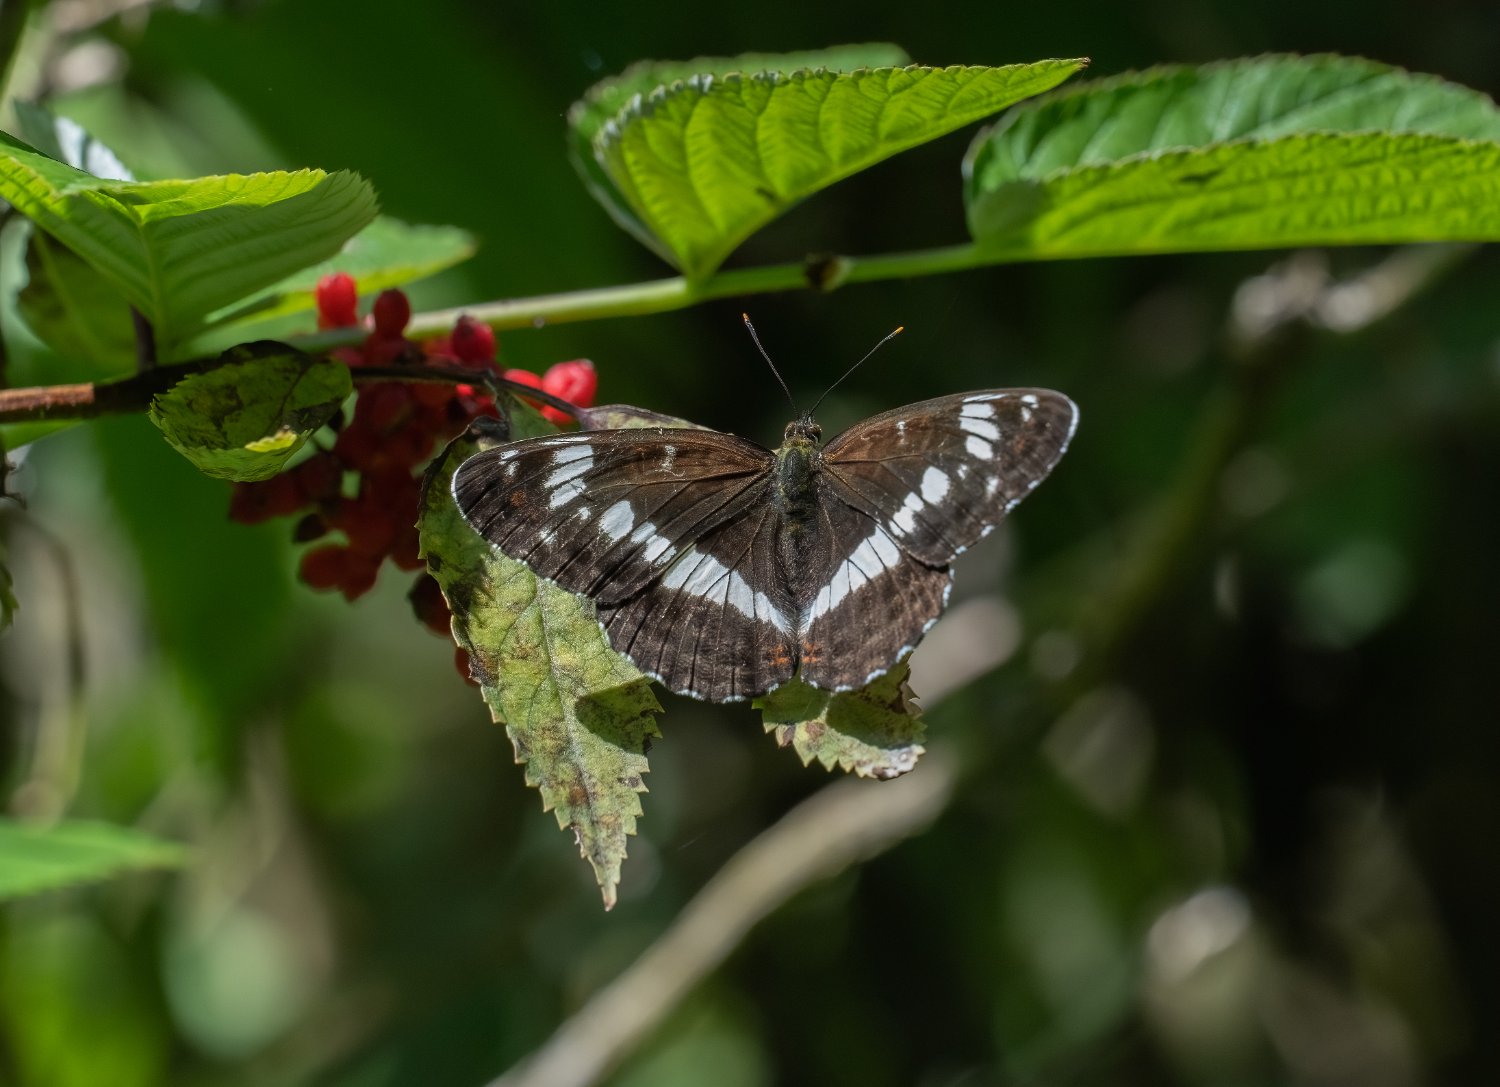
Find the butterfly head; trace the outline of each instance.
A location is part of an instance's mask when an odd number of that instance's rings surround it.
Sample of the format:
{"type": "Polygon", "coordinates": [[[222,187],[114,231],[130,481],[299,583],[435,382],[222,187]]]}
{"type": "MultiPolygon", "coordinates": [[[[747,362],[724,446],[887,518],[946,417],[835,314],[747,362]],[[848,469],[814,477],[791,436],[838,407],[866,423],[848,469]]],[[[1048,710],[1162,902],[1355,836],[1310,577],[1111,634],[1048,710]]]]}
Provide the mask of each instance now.
{"type": "Polygon", "coordinates": [[[820,426],[813,418],[810,413],[806,413],[787,425],[784,432],[783,445],[798,445],[815,447],[820,443],[822,431],[820,426]]]}

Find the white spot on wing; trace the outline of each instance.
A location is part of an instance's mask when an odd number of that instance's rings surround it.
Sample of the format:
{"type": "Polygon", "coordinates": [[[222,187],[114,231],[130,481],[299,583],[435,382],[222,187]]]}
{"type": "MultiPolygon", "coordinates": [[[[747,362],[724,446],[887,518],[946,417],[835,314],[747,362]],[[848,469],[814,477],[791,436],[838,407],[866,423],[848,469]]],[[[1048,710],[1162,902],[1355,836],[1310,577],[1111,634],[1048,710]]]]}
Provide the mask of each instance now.
{"type": "Polygon", "coordinates": [[[978,459],[987,460],[993,457],[994,451],[993,445],[979,436],[971,436],[966,440],[965,449],[970,455],[978,459]]]}
{"type": "Polygon", "coordinates": [[[807,620],[809,624],[835,608],[850,594],[875,581],[882,572],[896,567],[900,557],[900,550],[885,529],[877,527],[873,533],[861,542],[848,559],[840,563],[829,583],[818,594],[809,610],[807,620]]]}
{"type": "Polygon", "coordinates": [[[601,517],[598,529],[612,541],[618,541],[628,533],[634,523],[634,514],[628,501],[621,500],[610,506],[601,517]]]}
{"type": "Polygon", "coordinates": [[[993,404],[986,399],[967,399],[959,414],[963,418],[989,419],[994,417],[995,411],[993,404]]]}
{"type": "Polygon", "coordinates": [[[647,562],[653,562],[670,548],[670,542],[666,537],[658,535],[654,537],[648,545],[643,549],[642,556],[647,562]]]}
{"type": "Polygon", "coordinates": [[[967,433],[992,441],[999,438],[999,429],[997,425],[989,420],[976,418],[965,417],[960,419],[961,429],[967,433]]]}
{"type": "Polygon", "coordinates": [[[947,474],[934,466],[929,466],[924,473],[921,484],[921,498],[929,503],[936,503],[945,497],[950,490],[951,484],[947,474]]]}
{"type": "Polygon", "coordinates": [[[747,618],[766,620],[783,634],[793,633],[789,618],[776,607],[765,593],[755,591],[739,573],[728,568],[715,558],[689,547],[667,571],[662,580],[662,586],[734,608],[747,618]]]}
{"type": "Polygon", "coordinates": [[[577,479],[589,471],[593,463],[592,451],[589,446],[582,444],[562,446],[553,454],[552,463],[555,467],[545,481],[545,487],[553,492],[549,501],[549,508],[558,508],[584,492],[584,487],[577,479]]]}
{"type": "Polygon", "coordinates": [[[585,493],[585,486],[575,478],[566,482],[551,493],[548,504],[550,509],[558,509],[585,493]]]}
{"type": "Polygon", "coordinates": [[[915,516],[923,507],[924,503],[921,496],[912,491],[907,497],[902,507],[892,518],[892,524],[900,533],[909,534],[915,530],[915,516]]]}

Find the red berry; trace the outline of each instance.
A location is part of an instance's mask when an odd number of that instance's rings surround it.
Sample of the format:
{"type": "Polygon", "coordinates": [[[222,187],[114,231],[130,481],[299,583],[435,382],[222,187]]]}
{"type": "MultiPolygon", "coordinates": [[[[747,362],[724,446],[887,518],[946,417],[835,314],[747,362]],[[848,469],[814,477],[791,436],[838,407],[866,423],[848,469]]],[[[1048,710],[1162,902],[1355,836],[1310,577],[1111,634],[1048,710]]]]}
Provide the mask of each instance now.
{"type": "Polygon", "coordinates": [[[379,452],[379,436],[368,427],[357,423],[351,423],[339,435],[335,443],[334,450],[335,455],[345,467],[358,471],[364,471],[375,461],[379,452]]]}
{"type": "Polygon", "coordinates": [[[316,590],[326,590],[339,587],[346,575],[349,565],[350,551],[341,545],[329,545],[308,551],[303,555],[299,564],[299,576],[304,583],[316,590]]]}
{"type": "Polygon", "coordinates": [[[306,504],[306,499],[297,483],[290,474],[282,473],[267,480],[236,484],[231,498],[230,518],[239,523],[252,524],[296,512],[306,504]]]}
{"type": "Polygon", "coordinates": [[[315,288],[315,298],[318,314],[318,328],[325,329],[355,326],[358,322],[356,309],[357,297],[357,284],[352,276],[341,272],[320,278],[315,288]]]}
{"type": "Polygon", "coordinates": [[[521,369],[508,369],[503,372],[503,377],[511,382],[528,386],[534,388],[542,388],[542,379],[540,375],[521,369]]]}
{"type": "Polygon", "coordinates": [[[404,571],[415,571],[426,568],[425,559],[420,556],[420,540],[418,531],[414,524],[400,530],[392,547],[391,560],[396,567],[404,571]]]}
{"type": "Polygon", "coordinates": [[[344,470],[342,465],[333,453],[319,452],[299,465],[289,474],[294,478],[301,493],[305,498],[314,502],[322,502],[336,498],[340,494],[344,470]]]}
{"type": "Polygon", "coordinates": [[[577,406],[592,406],[598,383],[597,373],[591,361],[585,358],[556,363],[542,377],[542,389],[577,406]]]}
{"type": "Polygon", "coordinates": [[[390,552],[400,527],[386,510],[381,507],[372,495],[366,494],[356,499],[342,501],[335,512],[328,518],[331,525],[345,534],[351,552],[378,560],[390,552]]]}
{"type": "Polygon", "coordinates": [[[346,599],[351,602],[370,590],[374,585],[380,568],[380,558],[352,553],[349,558],[344,577],[338,587],[346,599]]]}
{"type": "MultiPolygon", "coordinates": [[[[541,388],[546,391],[576,406],[585,407],[593,405],[598,383],[597,372],[589,359],[578,359],[555,364],[543,375],[541,388]]],[[[558,425],[571,421],[571,417],[558,409],[546,407],[541,410],[544,417],[558,425]]]]}
{"type": "Polygon", "coordinates": [[[496,352],[496,338],[492,328],[463,314],[458,320],[450,337],[450,351],[463,363],[480,364],[494,361],[496,352]]]}
{"type": "Polygon", "coordinates": [[[400,339],[411,317],[411,306],[404,292],[397,289],[389,289],[381,292],[375,301],[372,311],[375,337],[384,340],[400,339]]]}
{"type": "Polygon", "coordinates": [[[404,425],[412,415],[412,399],[409,385],[397,382],[379,382],[361,387],[355,403],[354,420],[356,425],[366,426],[378,434],[387,434],[404,425]]]}

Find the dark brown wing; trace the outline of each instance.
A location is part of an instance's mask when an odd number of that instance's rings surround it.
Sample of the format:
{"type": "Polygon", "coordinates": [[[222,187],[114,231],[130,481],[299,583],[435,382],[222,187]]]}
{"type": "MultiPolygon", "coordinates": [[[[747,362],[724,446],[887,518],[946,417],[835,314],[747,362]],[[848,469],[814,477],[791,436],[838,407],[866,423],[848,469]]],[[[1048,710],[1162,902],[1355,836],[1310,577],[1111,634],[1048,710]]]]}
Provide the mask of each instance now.
{"type": "Polygon", "coordinates": [[[453,494],[462,514],[493,546],[567,589],[605,603],[626,599],[644,589],[702,534],[761,502],[773,459],[771,452],[735,436],[708,431],[635,429],[546,436],[517,442],[478,454],[460,465],[453,478],[453,494]]]}
{"type": "Polygon", "coordinates": [[[628,599],[599,607],[598,613],[614,648],[675,692],[718,702],[757,697],[791,679],[796,666],[796,609],[785,596],[775,557],[779,515],[767,500],[698,537],[653,584],[628,599]]]}
{"type": "Polygon", "coordinates": [[[674,691],[716,701],[759,695],[789,678],[795,665],[795,610],[783,596],[774,564],[776,516],[768,497],[772,453],[735,436],[708,431],[635,429],[548,436],[503,446],[468,459],[454,474],[453,493],[463,515],[494,547],[569,590],[592,598],[613,647],[674,691]]]}
{"type": "Polygon", "coordinates": [[[943,610],[952,583],[947,565],[935,566],[920,561],[901,548],[881,522],[846,500],[843,486],[833,482],[825,475],[820,481],[819,524],[812,536],[819,551],[810,568],[822,570],[818,588],[806,610],[800,647],[800,678],[820,688],[838,690],[859,688],[886,671],[914,646],[943,610]]]}
{"type": "Polygon", "coordinates": [[[1071,400],[1059,393],[1039,388],[973,392],[936,398],[873,416],[835,437],[823,450],[823,466],[837,496],[877,520],[904,551],[930,565],[945,565],[988,532],[1051,471],[1065,451],[1076,424],[1077,410],[1071,400]]]}

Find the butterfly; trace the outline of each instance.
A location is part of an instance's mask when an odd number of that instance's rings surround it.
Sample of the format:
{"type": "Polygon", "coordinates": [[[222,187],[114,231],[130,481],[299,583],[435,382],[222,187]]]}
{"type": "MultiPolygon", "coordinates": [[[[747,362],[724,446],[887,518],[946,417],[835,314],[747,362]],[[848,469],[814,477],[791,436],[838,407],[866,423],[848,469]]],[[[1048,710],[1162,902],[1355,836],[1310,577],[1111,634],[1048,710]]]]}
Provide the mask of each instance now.
{"type": "Polygon", "coordinates": [[[526,439],[476,454],[459,465],[451,489],[463,517],[496,549],[570,591],[590,599],[612,647],[673,692],[715,702],[760,697],[795,677],[831,692],[860,688],[884,673],[916,645],[944,610],[952,584],[951,562],[999,523],[1059,462],[1075,429],[1078,411],[1069,397],[1045,389],[1005,389],[949,395],[891,410],[859,422],[823,445],[819,426],[808,413],[789,424],[775,452],[727,432],[661,427],[568,433],[526,439]]]}

